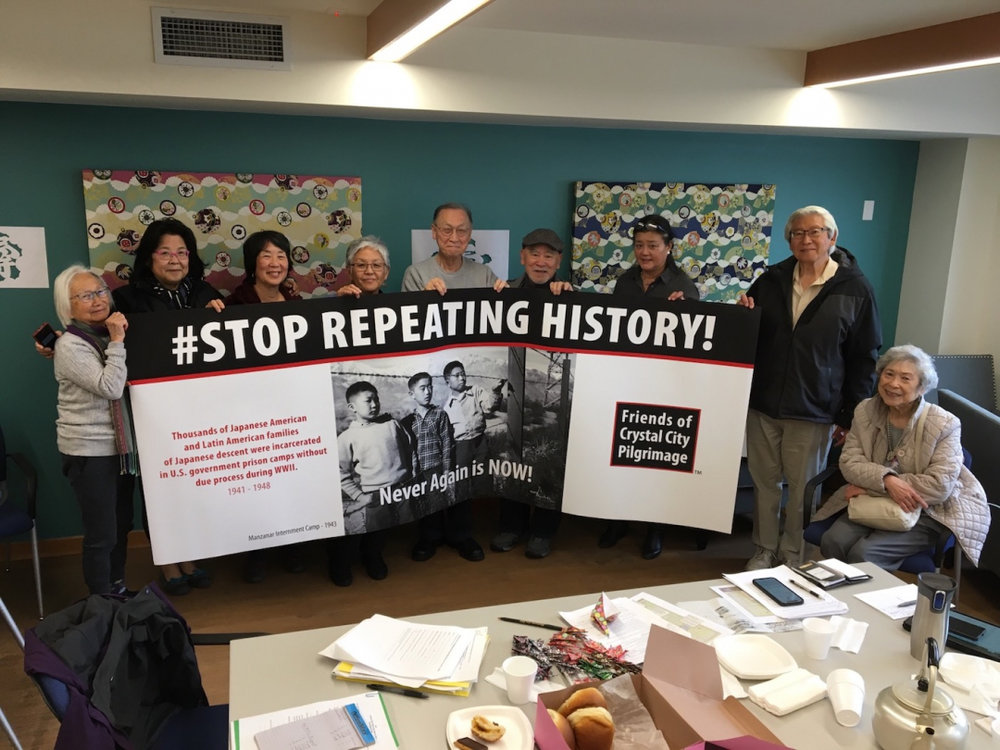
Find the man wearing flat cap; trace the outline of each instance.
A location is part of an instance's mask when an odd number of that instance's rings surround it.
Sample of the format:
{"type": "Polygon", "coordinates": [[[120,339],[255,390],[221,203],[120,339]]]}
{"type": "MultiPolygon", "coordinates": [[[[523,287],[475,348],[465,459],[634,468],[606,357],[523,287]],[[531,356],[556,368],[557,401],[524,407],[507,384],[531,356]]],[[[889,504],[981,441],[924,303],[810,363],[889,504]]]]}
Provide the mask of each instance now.
{"type": "MultiPolygon", "coordinates": [[[[526,539],[525,556],[532,559],[542,559],[550,553],[551,543],[561,516],[558,500],[549,499],[543,502],[537,497],[530,503],[507,498],[502,499],[500,505],[499,531],[492,539],[490,546],[493,551],[500,552],[510,551],[521,539],[526,539]],[[555,503],[553,508],[547,503],[555,503]]],[[[545,289],[555,296],[573,289],[569,282],[559,280],[555,277],[562,261],[563,242],[555,231],[545,228],[537,228],[523,237],[520,258],[525,274],[509,282],[510,288],[535,289],[545,289]]],[[[513,357],[510,362],[512,383],[523,382],[524,360],[523,355],[520,359],[513,357]],[[523,377],[519,378],[513,372],[518,370],[523,377]]]]}
{"type": "Polygon", "coordinates": [[[510,280],[510,286],[514,288],[549,288],[552,294],[558,295],[563,291],[571,291],[572,287],[569,282],[557,280],[556,275],[562,260],[563,243],[557,233],[548,228],[538,228],[528,233],[522,240],[522,248],[520,254],[520,261],[526,272],[519,278],[510,280]]]}

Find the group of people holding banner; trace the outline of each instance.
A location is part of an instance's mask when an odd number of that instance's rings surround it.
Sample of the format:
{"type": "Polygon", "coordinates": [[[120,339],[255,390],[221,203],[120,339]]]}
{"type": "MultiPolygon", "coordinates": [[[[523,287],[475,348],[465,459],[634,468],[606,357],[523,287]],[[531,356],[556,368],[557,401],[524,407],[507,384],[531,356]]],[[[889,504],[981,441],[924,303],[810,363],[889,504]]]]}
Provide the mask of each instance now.
{"type": "MultiPolygon", "coordinates": [[[[873,289],[849,251],[837,246],[838,228],[832,215],[819,205],[795,210],[784,229],[793,256],[768,268],[738,300],[742,306],[761,309],[761,326],[747,422],[748,465],[754,484],[754,554],[747,569],[766,568],[801,555],[802,498],[806,482],[824,466],[831,443],[843,444],[857,407],[873,393],[881,331],[873,289]],[[786,481],[790,498],[781,526],[782,485],[786,481]]],[[[70,335],[60,337],[53,350],[59,390],[58,438],[64,469],[81,508],[84,530],[83,574],[92,593],[124,593],[125,538],[132,524],[131,505],[134,447],[129,442],[124,343],[128,314],[205,307],[221,310],[226,304],[279,302],[299,298],[289,278],[291,245],[280,232],[257,232],[244,244],[246,278],[226,300],[203,280],[203,267],[191,229],[171,218],[152,222],[140,242],[130,283],[110,295],[101,278],[79,265],[66,270],[54,283],[56,308],[70,335]]],[[[435,209],[430,230],[439,252],[405,270],[401,290],[447,293],[449,289],[484,287],[499,291],[509,286],[547,289],[554,296],[573,289],[555,276],[562,261],[562,242],[555,231],[540,228],[524,236],[520,258],[526,273],[513,281],[499,280],[489,267],[463,258],[472,234],[472,211],[460,203],[446,203],[435,209]]],[[[635,263],[618,281],[614,294],[697,300],[697,287],[674,263],[672,230],[666,218],[654,214],[637,220],[634,233],[635,263]]],[[[441,545],[451,546],[467,561],[483,560],[484,552],[472,533],[472,508],[467,499],[420,518],[412,560],[429,560],[441,545]]],[[[505,553],[525,538],[527,557],[546,558],[559,521],[559,509],[542,509],[507,498],[502,501],[499,527],[489,546],[505,553]]],[[[336,292],[341,296],[379,294],[390,272],[388,248],[370,235],[353,242],[346,255],[351,281],[336,292]]],[[[211,577],[193,562],[180,562],[162,569],[167,593],[180,594],[211,584],[211,577]]],[[[370,578],[383,579],[389,572],[382,554],[385,529],[360,534],[360,558],[370,578]]],[[[329,546],[329,574],[336,585],[351,584],[352,539],[340,538],[329,546]]],[[[341,454],[342,485],[364,491],[353,456],[341,454]]],[[[656,558],[662,550],[660,526],[649,524],[641,552],[645,559],[656,558]]],[[[247,554],[244,577],[253,583],[265,577],[262,552],[247,554]]],[[[484,454],[482,434],[455,440],[467,459],[484,454]]],[[[626,533],[624,523],[608,522],[599,546],[613,546],[626,533]]],[[[284,549],[284,564],[291,572],[303,569],[298,549],[284,549]]],[[[896,498],[891,479],[875,490],[896,498]]],[[[462,380],[454,394],[461,398],[469,388],[462,380]]],[[[430,412],[417,409],[417,429],[430,412]]],[[[347,400],[370,394],[361,386],[347,400]]]]}

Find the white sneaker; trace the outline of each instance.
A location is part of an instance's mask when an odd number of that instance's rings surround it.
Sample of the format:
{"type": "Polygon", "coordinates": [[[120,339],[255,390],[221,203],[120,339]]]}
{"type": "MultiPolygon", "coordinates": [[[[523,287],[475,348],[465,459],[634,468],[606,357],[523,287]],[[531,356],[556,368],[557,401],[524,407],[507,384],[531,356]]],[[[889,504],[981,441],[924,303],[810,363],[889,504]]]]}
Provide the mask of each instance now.
{"type": "Polygon", "coordinates": [[[771,568],[776,565],[776,556],[774,552],[766,548],[757,546],[755,553],[746,564],[745,571],[751,571],[771,568]]]}

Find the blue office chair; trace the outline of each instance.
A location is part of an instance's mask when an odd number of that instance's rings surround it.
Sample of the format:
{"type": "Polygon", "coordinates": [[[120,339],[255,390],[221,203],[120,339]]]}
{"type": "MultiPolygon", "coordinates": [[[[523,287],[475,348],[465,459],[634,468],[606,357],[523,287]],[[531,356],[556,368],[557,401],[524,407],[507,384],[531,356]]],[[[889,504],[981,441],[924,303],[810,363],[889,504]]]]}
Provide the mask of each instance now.
{"type": "Polygon", "coordinates": [[[138,609],[130,607],[131,600],[95,595],[52,616],[25,634],[25,671],[37,685],[47,706],[63,725],[56,747],[77,747],[83,738],[71,732],[89,733],[95,726],[100,734],[118,741],[125,739],[154,750],[226,750],[228,746],[228,704],[207,706],[187,625],[152,584],[140,591],[138,609]],[[121,727],[97,705],[96,693],[101,693],[102,703],[121,710],[122,722],[131,716],[142,717],[135,727],[121,727]],[[114,675],[127,673],[129,692],[113,694],[114,675]],[[105,653],[127,654],[127,662],[104,664],[105,653]],[[162,601],[162,607],[147,607],[153,596],[162,601]],[[113,681],[103,684],[94,677],[100,673],[113,681]],[[143,738],[148,736],[155,738],[147,745],[143,738]],[[129,623],[128,628],[117,628],[120,623],[129,623]],[[105,616],[110,605],[113,615],[105,616]],[[137,681],[137,674],[148,678],[137,681]]]}
{"type": "Polygon", "coordinates": [[[9,571],[11,556],[11,542],[13,538],[30,532],[36,593],[40,619],[44,617],[36,521],[37,473],[25,456],[19,453],[7,454],[2,428],[0,426],[0,538],[6,541],[6,562],[5,569],[9,571]],[[8,461],[17,466],[22,476],[22,482],[17,484],[18,490],[12,491],[8,481],[8,461]]]}
{"type": "MultiPolygon", "coordinates": [[[[819,489],[829,480],[838,487],[845,483],[839,469],[839,448],[834,455],[832,451],[827,468],[808,482],[804,492],[804,540],[818,547],[823,535],[847,509],[821,521],[811,522],[810,518],[818,507],[819,489]]],[[[960,585],[962,564],[961,555],[961,548],[957,546],[954,534],[947,530],[939,536],[935,546],[909,556],[901,564],[899,570],[914,574],[925,572],[939,572],[944,566],[948,553],[953,550],[955,556],[953,564],[956,582],[960,585]]],[[[971,468],[971,454],[963,448],[963,462],[967,468],[971,468]]]]}

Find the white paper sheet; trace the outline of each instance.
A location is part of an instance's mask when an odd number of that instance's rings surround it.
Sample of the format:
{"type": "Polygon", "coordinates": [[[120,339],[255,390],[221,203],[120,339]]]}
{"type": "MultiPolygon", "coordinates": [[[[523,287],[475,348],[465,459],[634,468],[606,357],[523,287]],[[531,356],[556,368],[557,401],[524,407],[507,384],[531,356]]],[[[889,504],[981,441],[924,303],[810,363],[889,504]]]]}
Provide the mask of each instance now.
{"type": "Polygon", "coordinates": [[[901,620],[914,614],[916,601],[918,594],[917,584],[905,584],[903,585],[863,593],[855,594],[856,598],[894,620],[901,620]]]}
{"type": "Polygon", "coordinates": [[[323,656],[356,664],[403,679],[415,680],[447,679],[455,673],[475,638],[475,629],[417,624],[376,614],[360,623],[319,653],[323,656]]]}
{"type": "Polygon", "coordinates": [[[774,577],[787,585],[793,580],[801,582],[806,580],[783,564],[774,568],[730,574],[724,574],[724,578],[737,586],[767,608],[773,614],[784,619],[801,619],[807,617],[822,617],[828,615],[847,613],[848,609],[846,604],[829,593],[809,584],[808,588],[815,596],[802,592],[803,604],[788,606],[779,606],[753,585],[752,581],[757,578],[766,577],[774,577]]]}

